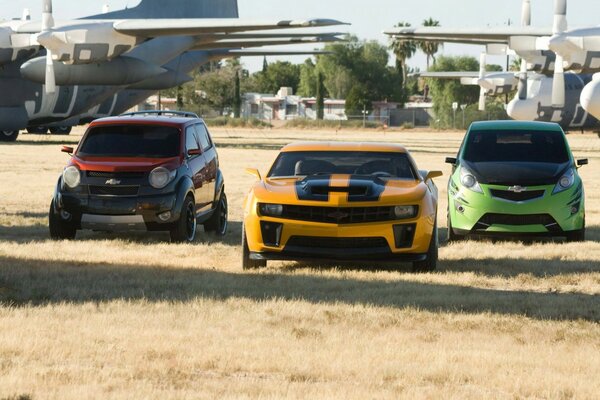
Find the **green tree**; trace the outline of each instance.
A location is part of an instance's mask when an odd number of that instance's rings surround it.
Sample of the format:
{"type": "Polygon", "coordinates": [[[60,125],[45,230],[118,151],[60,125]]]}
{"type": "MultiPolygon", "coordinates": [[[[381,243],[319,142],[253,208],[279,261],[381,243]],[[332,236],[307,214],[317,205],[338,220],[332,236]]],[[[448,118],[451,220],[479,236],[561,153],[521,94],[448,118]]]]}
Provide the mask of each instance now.
{"type": "Polygon", "coordinates": [[[317,120],[324,120],[324,112],[325,88],[323,82],[323,74],[320,70],[317,74],[316,91],[316,96],[317,120]]]}
{"type": "Polygon", "coordinates": [[[297,95],[305,97],[313,97],[316,95],[317,87],[317,74],[316,67],[312,60],[313,59],[308,58],[300,68],[300,78],[297,95]]]}
{"type": "MultiPolygon", "coordinates": [[[[477,86],[469,86],[461,85],[460,81],[456,80],[434,79],[425,79],[430,88],[430,93],[433,103],[433,111],[435,115],[436,125],[442,128],[453,127],[453,117],[452,102],[469,105],[478,103],[480,88],[477,86]]],[[[440,56],[431,69],[435,72],[468,71],[475,71],[479,70],[479,61],[472,57],[454,57],[440,56]]],[[[458,115],[462,116],[459,111],[458,115]]]]}
{"type": "Polygon", "coordinates": [[[373,108],[369,93],[369,89],[365,85],[361,84],[356,84],[351,90],[346,98],[346,115],[351,116],[361,116],[364,111],[371,112],[373,108]]]}
{"type": "MultiPolygon", "coordinates": [[[[436,42],[424,40],[425,41],[419,41],[418,44],[419,49],[425,53],[427,57],[427,72],[430,68],[430,60],[433,59],[434,64],[436,60],[435,54],[437,54],[441,45],[439,42],[436,42]]],[[[423,27],[440,27],[440,22],[431,18],[430,18],[423,21],[423,27]]]]}
{"type": "Polygon", "coordinates": [[[286,61],[279,61],[269,65],[265,72],[259,72],[255,74],[258,88],[258,91],[264,93],[276,93],[282,87],[290,87],[294,90],[294,94],[298,90],[298,86],[300,82],[300,66],[286,61]]]}
{"type": "MultiPolygon", "coordinates": [[[[408,40],[403,40],[396,38],[392,38],[389,48],[390,48],[396,57],[396,61],[397,69],[401,71],[402,75],[402,86],[404,89],[407,79],[407,70],[406,61],[410,58],[416,53],[417,49],[417,42],[408,40]]],[[[411,23],[401,22],[394,27],[410,27],[411,23]]]]}
{"type": "Polygon", "coordinates": [[[234,94],[233,103],[234,117],[236,118],[240,118],[241,112],[242,101],[241,94],[240,75],[240,71],[236,70],[235,74],[234,87],[234,94]]]}
{"type": "Polygon", "coordinates": [[[360,97],[368,100],[369,104],[374,101],[382,100],[401,101],[402,96],[400,74],[393,68],[388,67],[389,54],[386,47],[375,41],[362,41],[353,36],[348,36],[347,42],[326,45],[325,50],[329,53],[318,57],[317,70],[323,73],[325,87],[330,97],[346,99],[351,96],[350,111],[356,111],[352,102],[360,97]],[[361,88],[357,89],[359,83],[361,88]]]}

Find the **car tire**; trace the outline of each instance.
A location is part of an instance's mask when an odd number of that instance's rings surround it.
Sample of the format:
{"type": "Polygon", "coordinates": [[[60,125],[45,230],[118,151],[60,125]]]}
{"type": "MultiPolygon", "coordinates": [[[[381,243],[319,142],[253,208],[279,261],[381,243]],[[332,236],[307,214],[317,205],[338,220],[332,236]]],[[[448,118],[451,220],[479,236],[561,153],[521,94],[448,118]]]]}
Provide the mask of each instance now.
{"type": "Polygon", "coordinates": [[[49,211],[49,228],[50,238],[53,240],[72,240],[75,238],[77,230],[71,222],[66,221],[56,214],[53,200],[51,203],[49,211]]]}
{"type": "Polygon", "coordinates": [[[228,206],[227,197],[224,191],[223,191],[219,199],[218,203],[212,216],[204,223],[204,227],[206,232],[211,232],[219,236],[223,237],[227,233],[228,225],[228,206]]]}
{"type": "Polygon", "coordinates": [[[584,220],[583,228],[579,230],[566,232],[566,238],[567,242],[573,243],[576,242],[584,242],[586,234],[585,222],[584,220]]]}
{"type": "Polygon", "coordinates": [[[437,220],[434,227],[432,238],[427,252],[426,260],[422,261],[413,262],[413,272],[420,273],[431,272],[435,271],[437,267],[438,255],[438,241],[439,243],[437,228],[437,220]]]}
{"type": "Polygon", "coordinates": [[[190,243],[194,241],[196,235],[197,227],[195,204],[192,198],[189,195],[184,201],[180,213],[180,217],[178,221],[176,221],[170,231],[171,242],[176,243],[190,243]]]}
{"type": "Polygon", "coordinates": [[[72,129],[72,127],[68,126],[62,126],[60,127],[53,127],[49,129],[49,130],[51,134],[60,135],[68,135],[71,133],[72,129]]]}
{"type": "Polygon", "coordinates": [[[3,130],[1,131],[0,132],[0,141],[8,142],[12,142],[16,141],[19,135],[19,131],[17,130],[11,131],[7,130],[3,130]]]}
{"type": "Polygon", "coordinates": [[[245,228],[246,227],[242,226],[242,266],[243,270],[255,270],[261,268],[267,268],[267,260],[252,260],[250,257],[250,252],[245,232],[245,228]]]}
{"type": "Polygon", "coordinates": [[[449,211],[447,215],[448,235],[448,241],[449,243],[463,241],[465,238],[465,236],[459,235],[455,233],[454,232],[451,222],[450,214],[449,211]]]}

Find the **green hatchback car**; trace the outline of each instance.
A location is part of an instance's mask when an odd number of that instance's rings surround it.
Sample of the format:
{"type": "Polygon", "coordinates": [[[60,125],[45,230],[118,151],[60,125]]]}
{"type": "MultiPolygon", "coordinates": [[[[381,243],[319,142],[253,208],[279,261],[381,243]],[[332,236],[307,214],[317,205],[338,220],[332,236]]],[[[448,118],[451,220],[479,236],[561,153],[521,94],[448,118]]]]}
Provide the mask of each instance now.
{"type": "Polygon", "coordinates": [[[474,122],[467,132],[457,158],[447,158],[446,162],[453,165],[453,171],[448,184],[448,216],[449,240],[454,241],[470,236],[530,237],[534,236],[565,237],[569,241],[585,241],[585,196],[583,184],[577,169],[589,163],[587,159],[574,160],[563,130],[558,124],[550,123],[507,121],[474,122]]]}

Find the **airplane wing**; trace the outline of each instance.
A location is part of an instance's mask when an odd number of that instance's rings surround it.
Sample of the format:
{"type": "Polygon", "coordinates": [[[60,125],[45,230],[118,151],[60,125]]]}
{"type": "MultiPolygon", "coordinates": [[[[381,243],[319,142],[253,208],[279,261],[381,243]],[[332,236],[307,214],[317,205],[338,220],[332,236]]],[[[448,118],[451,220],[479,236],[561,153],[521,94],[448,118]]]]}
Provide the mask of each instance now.
{"type": "Polygon", "coordinates": [[[512,37],[529,37],[552,36],[552,28],[520,27],[504,27],[484,29],[470,28],[458,28],[424,27],[412,28],[394,28],[383,32],[392,37],[409,40],[423,40],[453,43],[476,44],[509,44],[512,37]]]}
{"type": "Polygon", "coordinates": [[[479,78],[479,71],[453,71],[451,72],[423,72],[411,74],[410,75],[415,77],[426,78],[451,79],[470,78],[479,78]]]}
{"type": "MultiPolygon", "coordinates": [[[[92,31],[102,26],[111,25],[114,31],[130,36],[145,38],[150,38],[162,36],[211,34],[223,34],[250,31],[255,31],[323,27],[343,25],[350,25],[343,22],[331,19],[290,20],[272,21],[250,20],[227,18],[220,19],[139,19],[110,21],[102,20],[90,20],[56,21],[54,31],[60,31],[76,29],[86,29],[92,31]]],[[[40,21],[21,23],[13,29],[17,33],[26,33],[33,34],[40,33],[42,29],[40,21]]]]}
{"type": "Polygon", "coordinates": [[[285,38],[274,40],[229,40],[205,43],[207,42],[200,42],[191,50],[199,50],[220,49],[225,48],[229,49],[236,48],[261,47],[265,46],[286,45],[314,44],[319,43],[327,43],[344,41],[342,39],[335,37],[324,37],[317,39],[300,39],[290,38],[286,40],[285,38]]]}
{"type": "Polygon", "coordinates": [[[222,33],[295,28],[304,28],[323,27],[341,25],[347,25],[347,24],[336,20],[328,19],[318,19],[294,21],[289,20],[277,21],[263,21],[232,19],[159,19],[145,20],[134,20],[116,21],[113,26],[116,31],[127,35],[150,38],[151,37],[174,35],[194,35],[206,33],[222,33]]]}

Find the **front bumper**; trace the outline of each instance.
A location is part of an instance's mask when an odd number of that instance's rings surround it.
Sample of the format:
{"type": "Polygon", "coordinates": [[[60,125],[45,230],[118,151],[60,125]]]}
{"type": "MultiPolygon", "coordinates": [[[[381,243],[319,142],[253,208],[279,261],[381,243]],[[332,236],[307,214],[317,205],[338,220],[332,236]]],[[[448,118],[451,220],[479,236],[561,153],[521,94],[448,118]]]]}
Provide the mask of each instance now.
{"type": "Polygon", "coordinates": [[[79,229],[87,229],[109,231],[158,231],[167,230],[170,225],[180,217],[175,209],[177,198],[175,193],[152,196],[121,197],[115,196],[93,196],[86,193],[74,193],[58,191],[55,197],[56,212],[65,216],[79,229]],[[170,218],[163,220],[158,216],[170,211],[170,218]]]}
{"type": "Polygon", "coordinates": [[[421,261],[425,259],[434,232],[435,214],[411,219],[380,222],[341,225],[337,224],[291,220],[260,216],[253,212],[245,217],[244,226],[251,259],[260,260],[303,260],[380,261],[421,261]]]}
{"type": "Polygon", "coordinates": [[[542,237],[563,236],[568,232],[579,230],[583,228],[585,219],[585,209],[583,188],[581,181],[572,188],[561,193],[553,194],[554,185],[540,186],[527,188],[528,191],[544,192],[540,197],[522,201],[513,201],[493,195],[491,191],[508,191],[508,186],[490,185],[481,185],[483,193],[477,193],[463,187],[452,177],[448,188],[449,204],[449,216],[454,234],[506,237],[511,236],[521,236],[542,237]]]}

